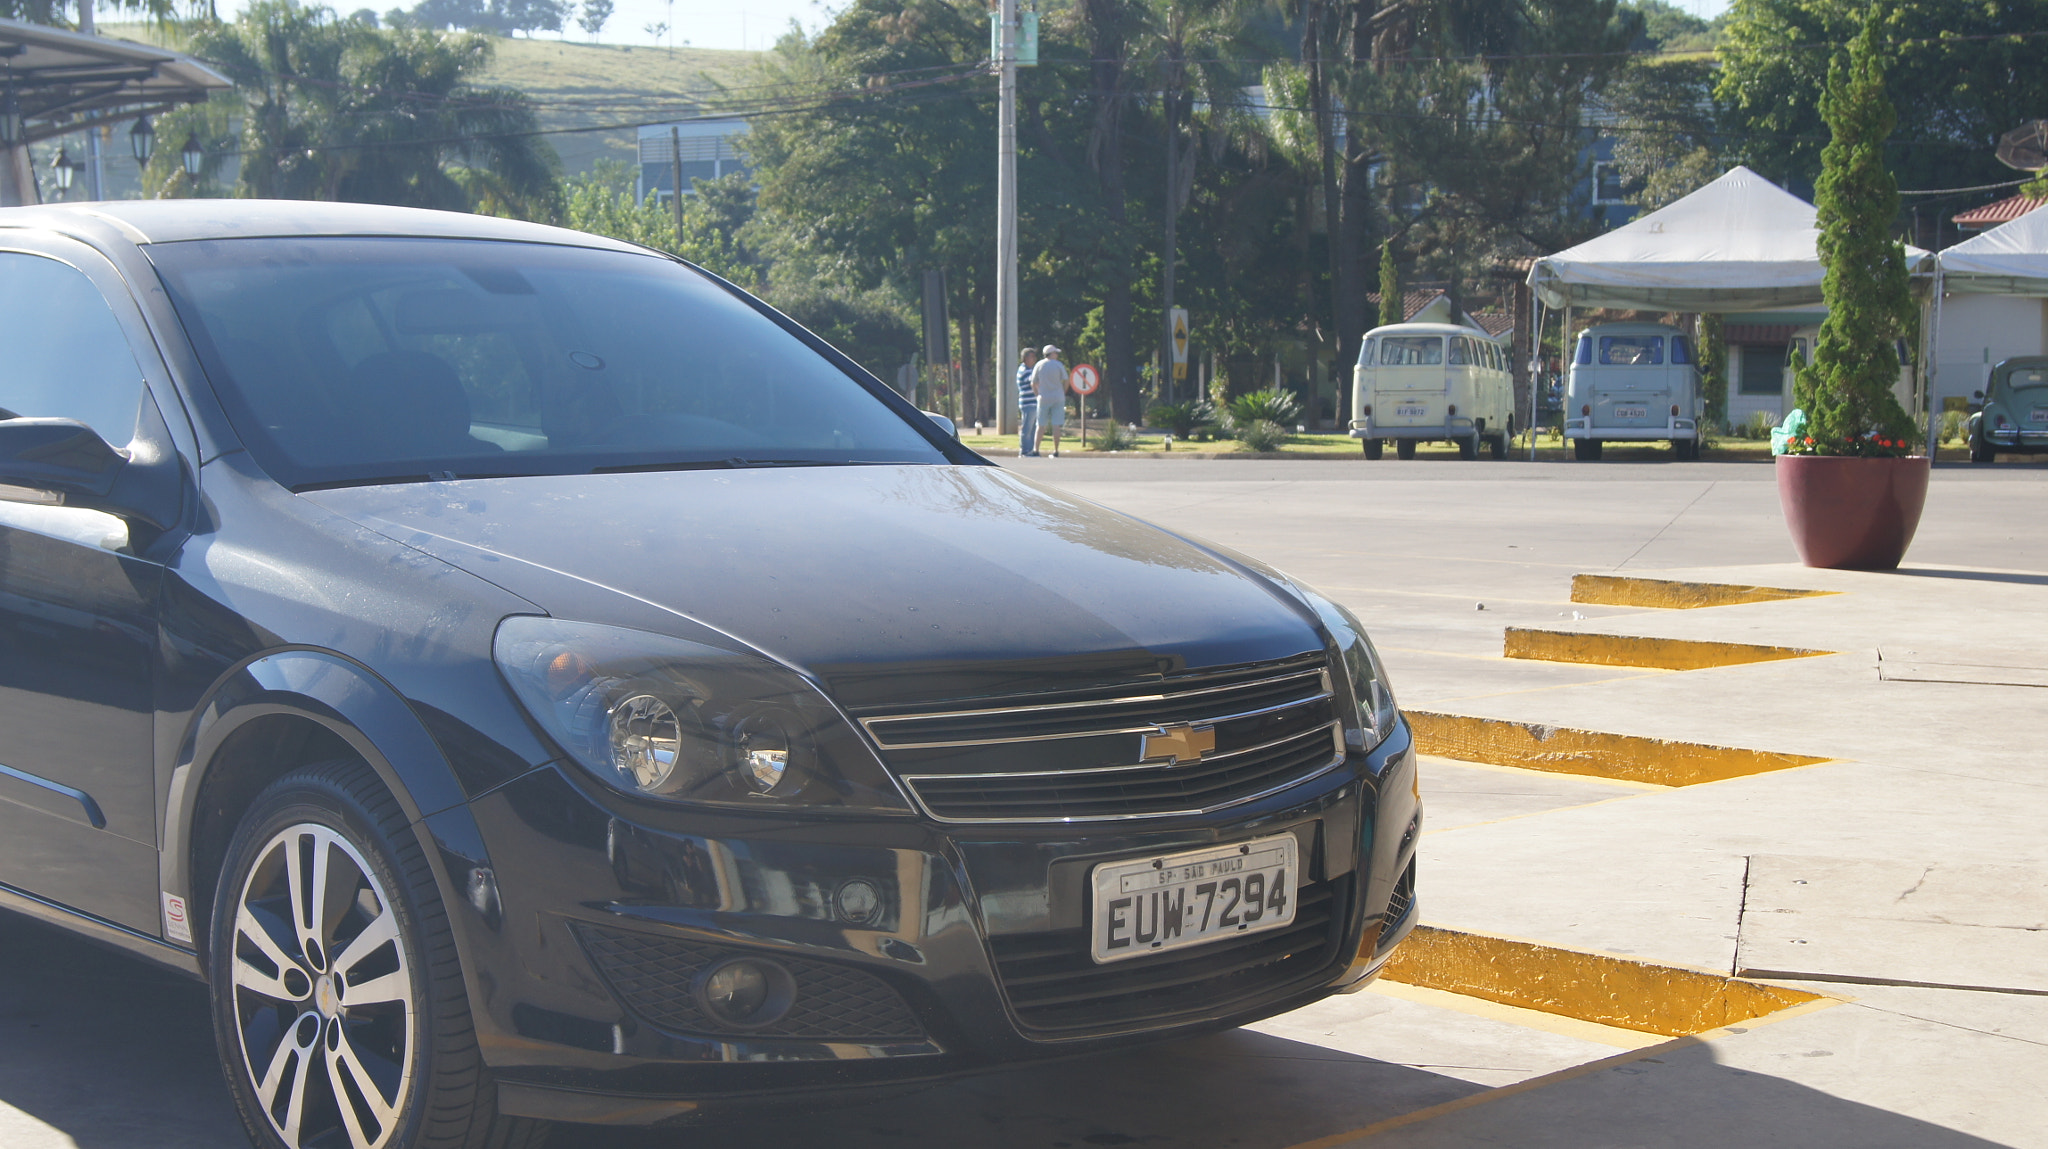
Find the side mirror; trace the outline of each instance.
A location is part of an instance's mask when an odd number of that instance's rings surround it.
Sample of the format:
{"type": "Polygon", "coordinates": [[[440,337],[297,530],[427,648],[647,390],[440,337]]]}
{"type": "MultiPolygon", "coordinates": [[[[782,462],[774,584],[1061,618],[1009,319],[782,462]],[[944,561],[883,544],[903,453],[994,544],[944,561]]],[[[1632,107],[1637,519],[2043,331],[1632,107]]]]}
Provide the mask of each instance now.
{"type": "Polygon", "coordinates": [[[52,418],[12,418],[0,421],[0,484],[19,492],[10,500],[93,506],[108,496],[128,456],[110,445],[91,428],[76,420],[52,418]]]}
{"type": "Polygon", "coordinates": [[[939,426],[947,436],[957,438],[957,426],[949,417],[935,412],[926,411],[922,412],[939,426]]]}
{"type": "Polygon", "coordinates": [[[1981,390],[1973,391],[1973,397],[1976,401],[1981,402],[1985,399],[1985,393],[1981,390]]]}

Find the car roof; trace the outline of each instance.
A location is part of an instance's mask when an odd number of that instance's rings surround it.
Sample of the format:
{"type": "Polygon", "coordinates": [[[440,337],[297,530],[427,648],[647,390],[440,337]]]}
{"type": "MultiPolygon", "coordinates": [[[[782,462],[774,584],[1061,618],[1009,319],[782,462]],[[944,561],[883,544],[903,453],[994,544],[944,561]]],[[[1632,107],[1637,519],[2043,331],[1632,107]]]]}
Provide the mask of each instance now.
{"type": "Polygon", "coordinates": [[[1403,323],[1378,327],[1367,331],[1367,337],[1389,334],[1440,335],[1467,335],[1498,341],[1495,337],[1481,329],[1462,325],[1439,323],[1403,323]]]}
{"type": "Polygon", "coordinates": [[[382,205],[288,200],[208,199],[106,201],[0,209],[0,228],[40,228],[89,240],[123,239],[130,243],[145,244],[228,238],[333,236],[455,238],[541,243],[641,252],[644,248],[583,232],[491,216],[382,205]]]}
{"type": "Polygon", "coordinates": [[[1639,321],[1608,323],[1591,325],[1581,331],[1582,335],[1597,333],[1618,334],[1686,334],[1679,328],[1671,325],[1639,321]]]}

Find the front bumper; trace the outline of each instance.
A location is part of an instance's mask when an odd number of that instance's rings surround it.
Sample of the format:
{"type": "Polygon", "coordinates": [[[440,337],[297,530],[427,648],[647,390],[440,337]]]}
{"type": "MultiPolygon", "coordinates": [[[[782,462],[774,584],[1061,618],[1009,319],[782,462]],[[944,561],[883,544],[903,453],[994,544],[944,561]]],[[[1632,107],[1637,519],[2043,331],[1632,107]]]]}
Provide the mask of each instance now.
{"type": "Polygon", "coordinates": [[[747,1105],[816,1099],[1232,1026],[1293,1009],[1371,978],[1414,922],[1413,863],[1420,816],[1412,741],[1404,722],[1383,746],[1279,793],[1210,815],[1067,825],[944,826],[912,817],[798,820],[714,815],[629,801],[553,768],[535,772],[472,803],[491,863],[448,859],[488,876],[492,896],[458,908],[479,1038],[507,1113],[583,1122],[657,1124],[747,1105]],[[1281,834],[1296,835],[1302,872],[1295,925],[1101,967],[1087,957],[1088,871],[1101,862],[1281,834]],[[821,1005],[796,1032],[721,1033],[690,1005],[690,972],[722,955],[768,957],[788,965],[821,1005]],[[883,893],[871,919],[851,921],[840,891],[857,878],[883,893]]]}

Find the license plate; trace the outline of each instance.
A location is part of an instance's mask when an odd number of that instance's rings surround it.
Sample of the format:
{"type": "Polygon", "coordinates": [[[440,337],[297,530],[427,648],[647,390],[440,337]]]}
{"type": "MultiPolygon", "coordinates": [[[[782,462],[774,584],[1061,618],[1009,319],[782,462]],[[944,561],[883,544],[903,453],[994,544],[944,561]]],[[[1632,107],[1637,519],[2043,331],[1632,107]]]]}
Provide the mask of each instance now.
{"type": "Polygon", "coordinates": [[[1617,418],[1643,418],[1647,416],[1648,410],[1646,406],[1614,406],[1611,413],[1617,418]]]}
{"type": "Polygon", "coordinates": [[[2048,425],[2048,408],[2035,408],[2031,411],[2030,420],[2033,424],[2044,425],[2048,425]]]}
{"type": "Polygon", "coordinates": [[[1426,406],[1414,405],[1401,405],[1396,407],[1395,413],[1397,417],[1426,417],[1428,412],[1426,406]]]}
{"type": "Polygon", "coordinates": [[[1294,921],[1298,843],[1290,834],[1249,842],[1096,866],[1091,873],[1093,896],[1091,956],[1099,964],[1197,945],[1225,937],[1282,928],[1294,921]]]}

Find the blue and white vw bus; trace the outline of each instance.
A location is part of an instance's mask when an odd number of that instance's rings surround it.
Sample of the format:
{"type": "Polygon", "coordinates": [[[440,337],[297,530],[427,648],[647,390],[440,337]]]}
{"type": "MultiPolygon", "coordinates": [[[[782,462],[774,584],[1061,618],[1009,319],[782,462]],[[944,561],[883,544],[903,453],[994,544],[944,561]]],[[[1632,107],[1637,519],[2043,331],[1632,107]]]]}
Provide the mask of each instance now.
{"type": "Polygon", "coordinates": [[[1573,444],[1575,459],[1599,460],[1604,442],[1668,440],[1680,461],[1699,458],[1699,425],[1704,409],[1696,358],[1689,337],[1675,327],[1644,322],[1594,325],[1580,334],[1569,372],[1563,436],[1573,444]]]}

